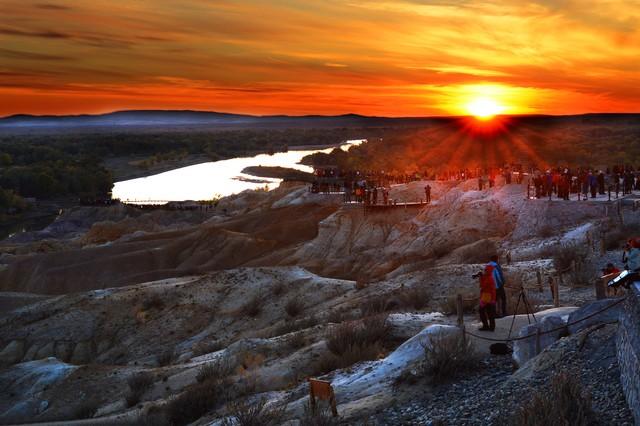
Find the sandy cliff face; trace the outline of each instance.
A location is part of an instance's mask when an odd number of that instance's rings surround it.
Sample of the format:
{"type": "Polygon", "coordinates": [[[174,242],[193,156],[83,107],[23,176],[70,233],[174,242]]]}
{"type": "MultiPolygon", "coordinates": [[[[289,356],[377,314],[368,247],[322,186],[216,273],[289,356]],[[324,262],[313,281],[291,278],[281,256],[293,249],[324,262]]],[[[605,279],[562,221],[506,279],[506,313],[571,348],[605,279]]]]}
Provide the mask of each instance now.
{"type": "Polygon", "coordinates": [[[317,237],[301,246],[288,262],[304,265],[323,275],[347,277],[353,279],[362,277],[370,279],[378,278],[404,264],[441,257],[460,247],[488,238],[505,237],[513,231],[516,223],[516,216],[500,201],[500,197],[509,198],[510,194],[501,194],[499,190],[483,192],[475,191],[465,193],[457,188],[437,188],[443,196],[431,205],[418,209],[371,210],[365,214],[363,209],[341,209],[320,223],[317,237]]]}

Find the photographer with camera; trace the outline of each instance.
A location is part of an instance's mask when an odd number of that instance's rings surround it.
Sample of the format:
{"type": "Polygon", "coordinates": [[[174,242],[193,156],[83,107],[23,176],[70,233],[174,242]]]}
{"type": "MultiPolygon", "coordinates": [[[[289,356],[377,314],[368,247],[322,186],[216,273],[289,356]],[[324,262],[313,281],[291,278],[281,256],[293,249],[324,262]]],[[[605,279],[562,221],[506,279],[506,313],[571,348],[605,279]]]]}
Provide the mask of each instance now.
{"type": "Polygon", "coordinates": [[[494,279],[494,273],[495,267],[490,263],[485,266],[484,270],[473,275],[472,277],[479,279],[480,292],[479,311],[480,317],[483,325],[478,331],[495,331],[496,301],[496,283],[494,279]]]}

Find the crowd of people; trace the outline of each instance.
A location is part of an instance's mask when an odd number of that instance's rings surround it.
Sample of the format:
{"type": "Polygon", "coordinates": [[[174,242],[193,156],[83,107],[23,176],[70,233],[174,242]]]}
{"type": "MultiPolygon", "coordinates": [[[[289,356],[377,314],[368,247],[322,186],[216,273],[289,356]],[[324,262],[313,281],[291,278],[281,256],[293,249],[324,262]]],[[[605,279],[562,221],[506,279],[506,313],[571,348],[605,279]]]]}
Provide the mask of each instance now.
{"type": "Polygon", "coordinates": [[[603,171],[587,168],[579,168],[575,169],[565,168],[550,169],[545,172],[536,170],[532,173],[529,184],[534,188],[530,196],[537,198],[550,198],[555,194],[558,198],[569,200],[570,194],[581,194],[585,200],[589,198],[596,198],[598,194],[603,195],[610,193],[614,193],[616,197],[629,194],[634,190],[640,190],[640,171],[635,171],[632,167],[614,166],[603,171]]]}

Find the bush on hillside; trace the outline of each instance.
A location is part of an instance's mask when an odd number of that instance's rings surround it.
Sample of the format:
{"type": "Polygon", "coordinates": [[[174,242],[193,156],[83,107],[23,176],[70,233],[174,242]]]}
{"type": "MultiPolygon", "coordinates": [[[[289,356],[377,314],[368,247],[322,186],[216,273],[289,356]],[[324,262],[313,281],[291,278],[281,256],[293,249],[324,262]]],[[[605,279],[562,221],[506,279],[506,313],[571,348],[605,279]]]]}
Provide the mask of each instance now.
{"type": "Polygon", "coordinates": [[[202,383],[198,383],[189,387],[182,393],[170,400],[166,408],[166,416],[170,423],[175,426],[181,426],[191,423],[204,415],[221,403],[224,399],[224,388],[218,381],[209,380],[202,383]]]}
{"type": "Polygon", "coordinates": [[[251,317],[257,317],[260,313],[262,311],[262,307],[263,299],[261,295],[255,295],[245,303],[240,309],[240,314],[251,317]]]}
{"type": "Polygon", "coordinates": [[[217,361],[204,364],[200,367],[196,376],[197,383],[202,383],[208,381],[219,379],[223,379],[229,376],[233,373],[234,369],[233,364],[227,359],[222,359],[217,361]]]}
{"type": "Polygon", "coordinates": [[[564,372],[556,375],[551,380],[550,389],[542,389],[535,392],[529,402],[525,403],[518,411],[513,422],[513,426],[563,426],[567,425],[578,426],[589,426],[595,424],[590,395],[583,388],[579,380],[574,376],[564,372]]]}
{"type": "Polygon", "coordinates": [[[177,355],[174,349],[169,349],[163,350],[163,351],[156,355],[156,361],[157,365],[162,367],[170,365],[177,359],[177,355]]]}
{"type": "Polygon", "coordinates": [[[127,382],[129,387],[129,391],[126,396],[125,399],[128,407],[131,407],[137,404],[140,400],[143,394],[153,385],[154,379],[152,374],[148,372],[143,372],[130,376],[127,382]]]}
{"type": "Polygon", "coordinates": [[[435,383],[441,383],[451,379],[465,372],[476,368],[478,364],[479,358],[471,339],[465,339],[461,333],[449,334],[439,333],[430,336],[429,341],[423,344],[425,353],[425,357],[420,369],[426,375],[435,383]]]}
{"type": "Polygon", "coordinates": [[[304,309],[304,305],[300,297],[293,296],[286,302],[285,306],[285,310],[288,316],[295,317],[302,313],[304,309]]]}
{"type": "Polygon", "coordinates": [[[359,362],[377,359],[384,350],[384,343],[388,330],[385,315],[380,315],[357,321],[350,321],[331,328],[326,337],[328,352],[317,362],[316,373],[325,373],[340,368],[344,368],[359,362]]]}
{"type": "Polygon", "coordinates": [[[266,403],[266,399],[262,398],[252,403],[246,400],[229,403],[227,409],[229,416],[222,423],[223,426],[277,426],[282,424],[285,412],[286,405],[280,405],[268,407],[266,403]]]}

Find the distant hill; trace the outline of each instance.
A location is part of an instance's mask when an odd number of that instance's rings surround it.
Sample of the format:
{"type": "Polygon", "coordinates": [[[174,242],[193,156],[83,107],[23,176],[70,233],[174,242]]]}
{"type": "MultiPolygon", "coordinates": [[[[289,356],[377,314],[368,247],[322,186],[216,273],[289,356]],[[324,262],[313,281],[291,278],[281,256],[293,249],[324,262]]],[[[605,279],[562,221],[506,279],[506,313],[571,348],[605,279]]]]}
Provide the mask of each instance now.
{"type": "MultiPolygon", "coordinates": [[[[261,116],[215,112],[184,110],[128,110],[96,115],[31,115],[21,114],[0,118],[0,129],[10,130],[48,128],[69,129],[87,127],[91,128],[110,127],[141,127],[158,126],[162,127],[181,126],[233,127],[359,127],[382,126],[421,126],[457,120],[461,117],[381,117],[350,114],[332,116],[312,115],[299,116],[279,115],[261,116]]],[[[518,116],[511,117],[512,120],[534,124],[544,122],[555,123],[575,120],[584,121],[593,121],[628,120],[636,123],[640,118],[640,114],[588,114],[572,116],[554,116],[540,115],[518,116]]]]}
{"type": "Polygon", "coordinates": [[[442,120],[437,118],[399,118],[369,117],[353,114],[330,116],[311,115],[303,116],[289,116],[285,115],[259,116],[214,112],[182,110],[177,111],[169,110],[129,110],[97,115],[69,115],[65,116],[45,115],[14,115],[0,119],[0,128],[8,129],[13,128],[57,128],[134,126],[204,126],[227,127],[269,127],[346,126],[363,126],[397,124],[424,124],[429,121],[442,120]]]}

